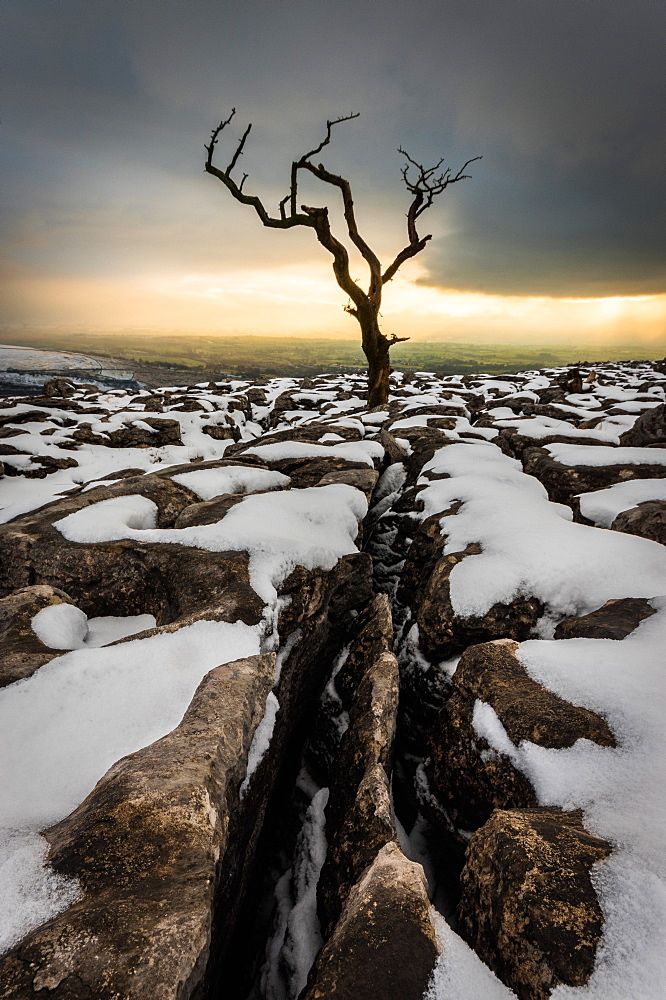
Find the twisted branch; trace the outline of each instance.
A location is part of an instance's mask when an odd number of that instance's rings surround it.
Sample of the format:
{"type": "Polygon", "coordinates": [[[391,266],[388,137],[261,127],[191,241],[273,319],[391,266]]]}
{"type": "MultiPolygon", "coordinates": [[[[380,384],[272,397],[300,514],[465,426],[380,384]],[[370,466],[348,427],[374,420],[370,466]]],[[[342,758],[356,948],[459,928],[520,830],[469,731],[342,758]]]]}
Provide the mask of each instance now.
{"type": "Polygon", "coordinates": [[[407,225],[409,244],[401,250],[382,276],[383,285],[392,278],[403,263],[423,250],[432,236],[419,237],[416,226],[416,221],[424,211],[431,206],[436,196],[442,193],[451,184],[472,177],[464,173],[469,164],[483,158],[478,156],[468,160],[454,176],[449,168],[438,175],[436,173],[444,161],[443,157],[432,167],[426,168],[411,157],[403,148],[399,147],[398,151],[406,158],[407,164],[401,169],[401,175],[408,190],[413,196],[407,215],[407,225]],[[410,167],[416,168],[416,177],[410,174],[410,167]]]}

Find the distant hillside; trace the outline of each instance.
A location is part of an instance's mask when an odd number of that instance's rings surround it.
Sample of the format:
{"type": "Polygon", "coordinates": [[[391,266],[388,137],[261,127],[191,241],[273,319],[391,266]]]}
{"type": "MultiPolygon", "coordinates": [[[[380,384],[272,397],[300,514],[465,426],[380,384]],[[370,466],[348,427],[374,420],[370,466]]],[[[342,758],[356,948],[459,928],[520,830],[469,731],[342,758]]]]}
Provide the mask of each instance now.
{"type": "MultiPolygon", "coordinates": [[[[253,378],[278,375],[304,377],[332,371],[351,373],[365,368],[365,360],[359,344],[354,341],[317,338],[277,338],[248,336],[220,337],[180,334],[156,334],[148,331],[88,334],[58,331],[45,333],[12,332],[2,336],[6,342],[52,350],[74,351],[126,360],[133,367],[152,366],[202,369],[204,374],[235,374],[253,378]]],[[[444,374],[485,372],[502,373],[582,362],[621,361],[637,357],[637,346],[547,345],[468,344],[409,341],[395,347],[391,353],[395,370],[440,372],[444,374]]],[[[663,356],[666,345],[658,345],[645,353],[646,357],[657,358],[663,356]]]]}

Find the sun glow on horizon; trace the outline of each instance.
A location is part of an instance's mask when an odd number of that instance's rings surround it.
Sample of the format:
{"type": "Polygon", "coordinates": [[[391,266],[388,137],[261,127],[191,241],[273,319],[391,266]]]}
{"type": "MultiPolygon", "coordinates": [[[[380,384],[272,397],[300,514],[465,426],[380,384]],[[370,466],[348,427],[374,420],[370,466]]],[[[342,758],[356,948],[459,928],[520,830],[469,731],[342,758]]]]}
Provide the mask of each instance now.
{"type": "MultiPolygon", "coordinates": [[[[38,277],[26,273],[15,275],[9,289],[10,311],[22,315],[22,326],[68,325],[100,332],[112,329],[180,330],[210,334],[332,337],[353,340],[357,334],[356,322],[342,311],[347,297],[336,285],[327,261],[227,270],[221,273],[149,273],[99,278],[38,277]]],[[[396,276],[385,288],[380,320],[384,333],[415,339],[528,343],[595,342],[648,344],[666,338],[666,295],[584,297],[505,296],[433,287],[419,282],[424,272],[413,266],[396,276]]]]}

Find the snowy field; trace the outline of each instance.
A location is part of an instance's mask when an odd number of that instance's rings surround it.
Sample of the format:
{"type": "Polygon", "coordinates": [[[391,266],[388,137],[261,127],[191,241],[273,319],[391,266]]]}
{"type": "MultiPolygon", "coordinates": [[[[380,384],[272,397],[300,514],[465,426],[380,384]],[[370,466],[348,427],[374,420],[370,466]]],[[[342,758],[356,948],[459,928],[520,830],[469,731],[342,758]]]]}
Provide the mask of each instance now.
{"type": "MultiPolygon", "coordinates": [[[[126,392],[74,388],[65,396],[0,400],[0,521],[7,532],[21,525],[57,550],[93,552],[101,546],[133,544],[155,552],[179,547],[220,554],[247,553],[249,584],[263,610],[260,622],[169,619],[139,609],[134,615],[109,614],[104,607],[85,613],[74,601],[47,605],[32,616],[30,629],[53,657],[30,674],[0,688],[3,784],[0,798],[2,902],[0,945],[4,950],[81,898],[78,883],[52,871],[42,831],[71,814],[115,762],[163,737],[178,725],[204,675],[219,664],[269,650],[287,655],[277,624],[285,582],[296,569],[328,571],[373,539],[395,563],[394,507],[415,490],[408,516],[415,527],[438,514],[444,555],[466,554],[450,573],[450,607],[458,620],[483,619],[494,606],[530,598],[538,608],[538,620],[517,654],[531,677],[563,699],[603,716],[618,744],[607,748],[583,739],[561,751],[511,739],[491,706],[479,699],[474,712],[475,731],[530,781],[539,805],[582,810],[585,828],[611,843],[612,855],[592,872],[605,923],[593,973],[584,987],[557,986],[556,1000],[655,1000],[666,995],[664,960],[666,918],[665,705],[666,549],[649,528],[643,536],[611,528],[619,514],[666,504],[666,440],[657,436],[632,439],[645,415],[664,407],[666,374],[647,362],[599,366],[581,389],[563,368],[503,377],[394,374],[388,406],[368,412],[360,376],[239,381],[126,392]],[[651,614],[623,639],[553,638],[557,624],[626,598],[648,600],[651,614]],[[173,516],[159,491],[163,485],[185,498],[173,516]],[[553,484],[582,483],[583,489],[555,502],[553,484]]],[[[290,987],[264,967],[265,997],[297,997],[321,941],[314,900],[325,849],[326,790],[314,787],[300,848],[311,852],[301,893],[291,910],[283,891],[280,921],[304,927],[290,987]]],[[[432,1000],[478,1000],[514,996],[433,908],[432,917],[441,953],[427,996],[432,1000]]],[[[245,765],[244,795],[268,746],[279,708],[277,678],[245,765]]],[[[426,661],[413,628],[409,637],[425,668],[444,666],[426,661]]],[[[38,573],[33,582],[68,586],[38,573]]]]}

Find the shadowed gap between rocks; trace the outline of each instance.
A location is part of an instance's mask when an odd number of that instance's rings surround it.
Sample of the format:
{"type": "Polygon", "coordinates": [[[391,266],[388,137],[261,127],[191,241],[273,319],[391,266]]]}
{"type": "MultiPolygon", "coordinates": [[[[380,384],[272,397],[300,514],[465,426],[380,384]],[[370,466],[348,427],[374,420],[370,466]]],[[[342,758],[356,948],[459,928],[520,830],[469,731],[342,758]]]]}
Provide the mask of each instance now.
{"type": "MultiPolygon", "coordinates": [[[[253,776],[246,798],[265,796],[268,805],[259,832],[242,828],[252,810],[246,809],[229,835],[241,863],[248,849],[254,857],[238,906],[238,888],[233,870],[224,873],[219,891],[211,947],[211,958],[206,978],[197,996],[209,1000],[260,996],[258,984],[274,916],[274,894],[277,881],[288,869],[311,797],[303,791],[303,756],[319,720],[318,705],[335,663],[347,641],[351,622],[370,597],[370,558],[362,555],[348,558],[352,571],[345,574],[325,606],[308,615],[302,595],[307,589],[308,580],[293,579],[294,599],[281,618],[279,634],[283,635],[281,677],[277,690],[282,711],[278,713],[271,748],[253,776]],[[278,750],[278,764],[269,761],[275,742],[284,744],[278,750]],[[300,602],[305,608],[294,607],[300,602]]],[[[317,771],[314,754],[310,766],[317,771]]],[[[305,784],[315,787],[309,778],[305,784]]]]}
{"type": "MultiPolygon", "coordinates": [[[[199,996],[202,1000],[258,1000],[294,995],[285,984],[284,956],[273,942],[280,915],[276,897],[282,894],[308,819],[308,810],[318,790],[330,788],[331,798],[325,813],[328,850],[317,888],[317,919],[323,945],[332,938],[350,891],[385,846],[407,849],[400,816],[394,817],[391,784],[395,780],[394,753],[398,668],[392,652],[395,640],[390,604],[372,580],[380,595],[332,629],[326,647],[318,652],[297,640],[282,669],[296,657],[302,672],[316,676],[300,723],[291,729],[279,772],[273,776],[265,818],[256,846],[255,860],[230,937],[223,884],[218,905],[219,926],[214,930],[208,974],[199,996]],[[369,664],[378,665],[380,675],[387,658],[393,661],[395,695],[390,695],[390,684],[378,696],[384,710],[388,741],[373,764],[377,734],[369,731],[363,714],[378,678],[363,678],[369,664]],[[343,742],[350,714],[361,735],[343,742]]],[[[404,984],[409,994],[422,996],[437,953],[431,929],[418,926],[418,905],[408,920],[407,936],[415,929],[422,959],[413,970],[414,983],[404,984]]],[[[325,947],[311,974],[325,981],[332,974],[325,947]]],[[[446,875],[457,893],[462,859],[456,856],[453,872],[446,875]]],[[[405,751],[395,743],[396,761],[400,772],[405,751]]],[[[398,809],[409,817],[412,803],[400,801],[398,809]]],[[[454,912],[456,897],[446,904],[448,914],[454,912]]],[[[243,841],[242,830],[229,839],[243,841]]],[[[281,628],[280,633],[289,644],[289,634],[281,628]]],[[[442,868],[426,861],[427,868],[442,868]]],[[[317,989],[319,984],[311,983],[307,989],[317,989]]]]}
{"type": "MultiPolygon", "coordinates": [[[[422,715],[416,740],[409,732],[415,711],[396,712],[396,703],[389,704],[391,746],[383,753],[384,779],[379,763],[363,773],[365,746],[348,740],[346,751],[339,746],[351,714],[359,715],[353,699],[363,691],[363,671],[389,653],[396,644],[390,604],[383,595],[382,581],[372,580],[379,595],[334,634],[317,666],[312,657],[302,653],[301,669],[318,675],[317,688],[301,724],[292,729],[280,771],[275,778],[245,897],[222,956],[214,934],[207,985],[201,990],[201,1000],[261,1000],[295,996],[285,984],[284,955],[274,937],[280,918],[278,897],[289,893],[290,870],[308,821],[308,810],[318,790],[331,788],[331,799],[325,811],[327,852],[322,870],[317,876],[317,918],[324,948],[310,975],[331,976],[329,964],[317,971],[319,962],[327,962],[326,942],[333,940],[346,897],[385,844],[399,845],[410,860],[419,862],[431,876],[431,895],[448,920],[455,924],[455,911],[460,895],[460,875],[464,862],[464,851],[455,837],[427,836],[427,820],[419,815],[415,795],[407,789],[423,759],[420,749],[425,731],[442,703],[438,697],[428,705],[420,704],[422,715]],[[418,819],[417,846],[404,835],[418,819]],[[382,782],[386,793],[382,820],[382,782]],[[361,800],[368,795],[369,811],[361,800]]],[[[435,954],[435,944],[417,930],[423,961],[414,969],[417,977],[435,954]]],[[[404,986],[421,996],[427,984],[427,975],[422,983],[404,986]]],[[[317,985],[311,982],[303,997],[317,985]]]]}

